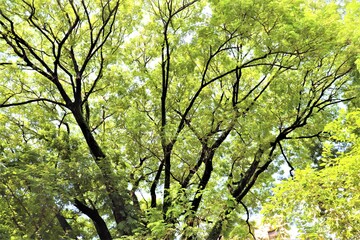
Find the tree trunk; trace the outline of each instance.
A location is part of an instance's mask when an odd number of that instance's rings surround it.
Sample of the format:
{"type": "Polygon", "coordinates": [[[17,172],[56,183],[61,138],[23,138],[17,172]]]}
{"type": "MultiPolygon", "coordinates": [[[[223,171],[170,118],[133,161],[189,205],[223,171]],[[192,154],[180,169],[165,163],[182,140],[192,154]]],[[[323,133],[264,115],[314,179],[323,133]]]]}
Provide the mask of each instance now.
{"type": "Polygon", "coordinates": [[[100,147],[94,137],[82,113],[80,105],[75,107],[71,109],[76,121],[82,132],[90,149],[90,151],[94,158],[102,174],[105,187],[106,187],[107,192],[112,204],[111,208],[116,222],[118,224],[121,222],[126,220],[127,215],[125,211],[125,201],[119,193],[114,184],[112,176],[111,162],[108,160],[100,147]]]}

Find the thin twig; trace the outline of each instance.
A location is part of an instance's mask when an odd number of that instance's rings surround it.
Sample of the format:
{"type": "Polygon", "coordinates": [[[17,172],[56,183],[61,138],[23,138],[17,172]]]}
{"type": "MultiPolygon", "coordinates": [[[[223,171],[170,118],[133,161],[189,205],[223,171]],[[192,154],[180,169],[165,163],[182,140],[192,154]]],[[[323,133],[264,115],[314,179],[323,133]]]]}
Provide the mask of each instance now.
{"type": "Polygon", "coordinates": [[[294,178],[293,171],[294,171],[294,167],[292,165],[289,161],[285,154],[285,153],[281,144],[279,140],[278,144],[280,148],[282,154],[286,162],[290,168],[290,171],[289,172],[291,177],[294,178]]]}
{"type": "Polygon", "coordinates": [[[246,211],[247,217],[246,221],[248,228],[249,233],[253,238],[255,240],[256,240],[256,239],[253,233],[252,234],[251,225],[249,222],[250,215],[247,207],[241,200],[240,203],[244,208],[246,211]]]}

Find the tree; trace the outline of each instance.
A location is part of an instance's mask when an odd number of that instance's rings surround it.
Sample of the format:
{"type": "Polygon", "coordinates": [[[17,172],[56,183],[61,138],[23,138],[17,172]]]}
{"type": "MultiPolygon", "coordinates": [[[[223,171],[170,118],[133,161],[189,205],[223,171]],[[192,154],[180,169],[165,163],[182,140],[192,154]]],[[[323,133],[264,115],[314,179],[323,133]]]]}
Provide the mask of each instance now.
{"type": "Polygon", "coordinates": [[[331,133],[331,138],[326,142],[322,156],[323,169],[319,170],[309,167],[305,169],[296,171],[295,178],[280,183],[274,190],[274,195],[269,202],[264,208],[264,212],[270,216],[266,219],[281,220],[288,224],[295,224],[304,237],[328,237],[332,235],[342,239],[353,239],[360,235],[359,229],[356,226],[360,225],[359,212],[360,202],[358,177],[360,173],[359,160],[359,126],[360,112],[357,110],[346,114],[344,111],[338,119],[325,128],[331,133]],[[337,156],[334,159],[334,148],[337,156]]]}
{"type": "Polygon", "coordinates": [[[298,142],[320,136],[324,124],[333,118],[335,105],[354,98],[343,94],[351,82],[355,69],[357,32],[347,29],[347,19],[358,14],[355,2],[344,6],[326,1],[195,1],[145,1],[137,3],[130,1],[11,1],[3,0],[0,14],[1,88],[2,154],[2,215],[4,219],[1,235],[55,239],[61,236],[90,238],[97,235],[100,239],[125,238],[170,239],[178,235],[185,239],[205,238],[216,239],[220,236],[236,236],[236,220],[251,209],[256,210],[272,180],[272,175],[285,160],[291,166],[285,154],[286,150],[298,142]]]}

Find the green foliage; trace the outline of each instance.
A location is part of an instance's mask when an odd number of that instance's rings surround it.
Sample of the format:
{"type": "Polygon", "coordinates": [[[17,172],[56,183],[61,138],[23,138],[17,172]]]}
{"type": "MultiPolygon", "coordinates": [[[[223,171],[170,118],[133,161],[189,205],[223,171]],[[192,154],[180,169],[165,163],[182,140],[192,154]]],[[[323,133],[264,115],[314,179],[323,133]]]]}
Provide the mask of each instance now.
{"type": "Polygon", "coordinates": [[[327,237],[332,234],[341,239],[355,239],[360,233],[357,227],[360,223],[359,213],[360,205],[359,197],[360,187],[358,179],[360,172],[359,158],[360,154],[359,130],[360,126],[360,111],[355,111],[347,113],[343,111],[339,118],[327,126],[325,130],[331,132],[331,137],[326,143],[322,155],[322,162],[323,168],[320,170],[308,167],[305,169],[295,171],[295,179],[284,181],[276,186],[274,190],[274,195],[264,208],[263,213],[267,215],[267,219],[274,216],[273,220],[279,219],[288,224],[294,223],[303,234],[304,237],[316,236],[317,237],[327,237]],[[337,148],[335,159],[334,157],[334,148],[337,148]],[[346,143],[346,145],[342,145],[339,149],[339,143],[346,143]]]}
{"type": "MultiPolygon", "coordinates": [[[[302,167],[315,160],[324,126],[336,117],[339,103],[350,101],[357,94],[359,41],[359,3],[355,1],[340,3],[328,1],[287,0],[195,1],[62,0],[56,1],[0,0],[0,219],[0,238],[58,239],[65,238],[172,239],[176,237],[199,239],[223,237],[242,240],[250,236],[244,215],[258,211],[268,196],[276,175],[282,174],[282,166],[290,160],[294,167],[302,167]]],[[[324,150],[324,164],[339,164],[328,145],[324,150]]],[[[343,156],[354,151],[350,143],[348,150],[336,154],[343,156]]],[[[343,135],[343,141],[356,142],[350,135],[343,135]]]]}

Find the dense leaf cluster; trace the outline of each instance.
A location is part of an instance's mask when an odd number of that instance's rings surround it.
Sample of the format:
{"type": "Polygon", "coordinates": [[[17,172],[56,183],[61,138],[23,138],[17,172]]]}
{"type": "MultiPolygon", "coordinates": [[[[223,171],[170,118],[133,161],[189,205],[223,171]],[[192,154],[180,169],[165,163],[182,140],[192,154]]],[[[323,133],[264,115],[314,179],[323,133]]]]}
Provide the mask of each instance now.
{"type": "Polygon", "coordinates": [[[46,239],[77,238],[171,239],[178,237],[185,239],[216,239],[221,236],[244,239],[249,236],[248,221],[251,212],[256,211],[267,196],[275,173],[280,173],[284,163],[291,168],[303,166],[305,157],[312,153],[311,147],[323,137],[323,127],[336,116],[337,104],[352,100],[356,94],[351,87],[356,84],[359,37],[359,2],[287,0],[265,1],[250,0],[232,1],[168,0],[124,1],[112,0],[1,0],[0,17],[0,213],[0,238],[46,239]]]}

